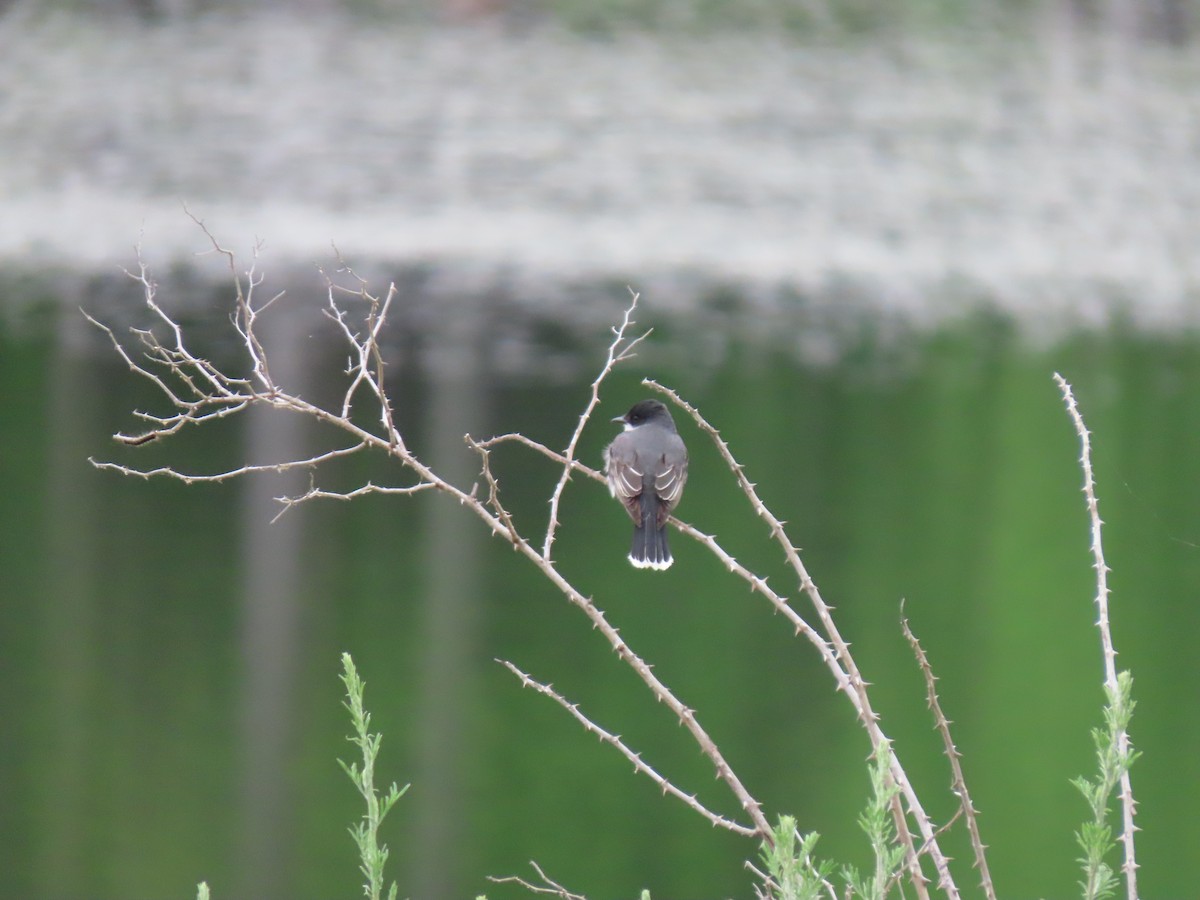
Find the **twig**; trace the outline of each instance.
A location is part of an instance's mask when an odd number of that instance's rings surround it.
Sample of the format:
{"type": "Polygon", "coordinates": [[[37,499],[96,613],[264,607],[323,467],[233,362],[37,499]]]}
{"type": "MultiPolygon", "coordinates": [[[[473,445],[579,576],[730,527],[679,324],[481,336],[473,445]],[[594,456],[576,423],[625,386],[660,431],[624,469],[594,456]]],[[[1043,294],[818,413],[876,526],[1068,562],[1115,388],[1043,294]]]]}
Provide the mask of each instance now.
{"type": "Polygon", "coordinates": [[[382,303],[367,290],[366,282],[345,263],[338,254],[342,269],[359,283],[359,290],[352,290],[335,284],[328,274],[321,270],[327,285],[328,309],[324,310],[325,315],[335,322],[346,339],[355,349],[357,359],[350,362],[346,371],[352,378],[344,393],[341,416],[348,419],[352,411],[354,397],[360,385],[367,383],[380,405],[380,419],[385,432],[391,442],[404,449],[403,437],[395,426],[390,400],[384,386],[384,364],[379,344],[379,338],[394,299],[398,292],[395,284],[391,283],[382,303]],[[334,295],[338,290],[366,302],[369,307],[366,316],[367,338],[361,339],[349,326],[345,313],[338,305],[334,295]]]}
{"type": "Polygon", "coordinates": [[[853,695],[848,682],[848,677],[830,643],[824,638],[788,603],[787,599],[770,588],[765,579],[752,572],[730,555],[716,539],[715,535],[708,534],[672,516],[670,521],[680,532],[693,538],[706,546],[728,570],[748,583],[752,592],[760,593],[770,602],[777,612],[783,615],[793,626],[796,636],[802,636],[810,642],[821,656],[841,689],[853,695]]]}
{"type": "Polygon", "coordinates": [[[646,763],[639,753],[633,751],[624,742],[621,736],[610,733],[590,720],[579,708],[578,704],[570,702],[550,685],[537,681],[507,660],[497,660],[521,680],[522,686],[530,688],[554,700],[571,714],[586,730],[617,749],[634,765],[635,770],[647,776],[661,788],[664,794],[672,794],[708,820],[714,825],[747,837],[759,837],[755,829],[735,822],[710,810],[697,800],[696,795],[686,793],[646,763]]]}
{"type": "Polygon", "coordinates": [[[490,462],[490,450],[480,444],[467,434],[464,441],[481,456],[482,472],[489,488],[488,504],[505,525],[508,531],[509,536],[514,545],[520,544],[525,542],[514,524],[511,514],[502,504],[499,497],[500,491],[499,484],[491,469],[490,462]]]}
{"type": "MultiPolygon", "coordinates": [[[[192,474],[181,472],[171,467],[160,467],[146,470],[89,458],[89,462],[97,469],[115,471],[125,475],[139,477],[146,480],[155,477],[166,477],[188,484],[225,481],[248,474],[269,472],[280,473],[299,468],[312,468],[330,460],[351,455],[365,449],[365,445],[361,443],[356,445],[322,453],[303,459],[264,464],[251,464],[219,473],[205,474],[192,474]]],[[[409,487],[405,492],[412,492],[409,487]]]]}
{"type": "Polygon", "coordinates": [[[606,482],[605,477],[601,471],[594,469],[575,459],[571,459],[520,433],[507,433],[488,438],[478,442],[479,446],[486,449],[490,449],[503,443],[517,443],[525,446],[545,456],[549,459],[561,465],[569,466],[573,472],[578,472],[602,484],[606,482]]]}
{"type": "Polygon", "coordinates": [[[571,892],[561,885],[549,878],[535,861],[529,862],[542,880],[542,885],[535,885],[518,876],[507,876],[503,877],[487,876],[487,880],[495,884],[514,883],[535,894],[549,895],[558,897],[562,900],[588,900],[585,896],[571,892]]]}
{"type": "MultiPolygon", "coordinates": [[[[225,258],[234,281],[236,293],[235,309],[231,321],[245,346],[247,355],[251,361],[253,374],[266,393],[275,393],[278,389],[269,373],[265,350],[254,330],[258,314],[266,309],[283,296],[282,292],[272,297],[258,309],[253,306],[255,289],[263,282],[263,276],[257,272],[257,262],[260,244],[256,244],[253,250],[254,263],[245,273],[245,285],[237,270],[236,256],[234,252],[223,246],[202,220],[192,213],[185,204],[184,211],[201,230],[211,244],[212,251],[225,258]]],[[[177,333],[180,327],[172,323],[177,333]]]]}
{"type": "Polygon", "coordinates": [[[276,522],[287,512],[297,505],[315,499],[331,499],[341,501],[348,501],[370,494],[408,495],[435,488],[434,484],[424,482],[406,486],[388,486],[376,485],[369,481],[365,484],[352,490],[343,492],[319,489],[313,483],[304,494],[297,496],[281,496],[274,499],[283,506],[272,519],[272,523],[276,522]]]}
{"type": "MultiPolygon", "coordinates": [[[[1110,698],[1119,696],[1118,677],[1115,663],[1116,653],[1112,639],[1109,619],[1107,575],[1110,571],[1105,562],[1102,544],[1102,521],[1099,515],[1091,457],[1090,434],[1086,427],[1070,385],[1061,374],[1055,372],[1053,378],[1062,394],[1065,405],[1081,444],[1080,464],[1083,472],[1083,487],[1090,524],[1090,540],[1093,557],[1093,567],[1096,572],[1096,603],[1105,675],[1105,686],[1110,698]]],[[[1134,822],[1135,804],[1129,772],[1127,768],[1121,772],[1122,831],[1120,839],[1124,850],[1124,862],[1122,868],[1125,874],[1128,900],[1134,900],[1138,897],[1136,874],[1137,867],[1134,837],[1137,828],[1134,822]]],[[[1130,741],[1127,731],[1122,728],[1118,735],[1118,752],[1123,756],[1130,755],[1130,741]]]]}
{"type": "MultiPolygon", "coordinates": [[[[948,832],[963,814],[963,809],[960,805],[946,822],[935,829],[934,836],[939,837],[948,832]]],[[[883,896],[887,898],[890,894],[892,887],[900,882],[903,873],[897,872],[892,877],[884,889],[883,896]]],[[[918,858],[928,854],[933,844],[927,842],[922,844],[918,849],[918,858]]]]}
{"type": "Polygon", "coordinates": [[[663,703],[689,732],[705,756],[712,762],[718,778],[722,780],[734,795],[742,809],[751,818],[758,836],[767,840],[772,830],[762,811],[761,804],[751,795],[699,721],[694,710],[682,703],[674,693],[655,675],[651,666],[634,652],[591,599],[584,596],[528,544],[523,544],[518,547],[568,599],[587,616],[593,627],[603,635],[619,658],[633,669],[647,686],[659,702],[663,703]]]}
{"type": "Polygon", "coordinates": [[[997,900],[986,857],[986,846],[982,840],[977,820],[977,812],[970,797],[960,762],[961,754],[957,749],[950,733],[950,722],[941,708],[936,688],[936,678],[924,649],[910,627],[907,617],[901,615],[901,627],[917,660],[925,680],[928,705],[934,716],[935,726],[939,732],[952,770],[951,790],[960,800],[960,811],[965,818],[975,859],[975,867],[979,870],[982,887],[988,900],[997,900]]]}
{"type": "Polygon", "coordinates": [[[609,347],[605,364],[591,386],[590,398],[578,421],[564,454],[564,468],[550,498],[550,513],[541,556],[549,562],[558,524],[558,512],[561,496],[573,470],[574,455],[581,435],[593,411],[598,404],[600,385],[617,364],[633,356],[632,350],[650,334],[651,329],[622,345],[626,331],[634,323],[632,316],[637,306],[639,294],[631,291],[631,299],[620,324],[613,328],[614,338],[609,347]]]}

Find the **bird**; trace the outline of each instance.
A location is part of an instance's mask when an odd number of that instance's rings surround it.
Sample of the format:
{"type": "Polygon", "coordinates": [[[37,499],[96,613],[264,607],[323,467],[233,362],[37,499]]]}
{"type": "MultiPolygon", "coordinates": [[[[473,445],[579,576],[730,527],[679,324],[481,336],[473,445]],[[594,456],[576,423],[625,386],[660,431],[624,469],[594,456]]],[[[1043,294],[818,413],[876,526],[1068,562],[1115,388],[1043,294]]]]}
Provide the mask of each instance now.
{"type": "Polygon", "coordinates": [[[670,567],[673,561],[667,538],[667,519],[680,500],[688,476],[688,453],[667,407],[657,400],[647,399],[634,404],[627,413],[612,420],[623,424],[624,430],[604,450],[604,469],[611,495],[621,502],[635,525],[628,559],[634,567],[661,571],[670,567]]]}

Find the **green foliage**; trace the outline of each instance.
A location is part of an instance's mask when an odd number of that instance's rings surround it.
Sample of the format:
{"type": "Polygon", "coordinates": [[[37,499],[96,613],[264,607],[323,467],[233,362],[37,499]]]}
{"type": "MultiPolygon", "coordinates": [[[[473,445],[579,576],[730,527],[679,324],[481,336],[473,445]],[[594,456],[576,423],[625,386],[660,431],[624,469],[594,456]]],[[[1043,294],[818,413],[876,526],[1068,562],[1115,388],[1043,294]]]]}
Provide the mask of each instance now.
{"type": "Polygon", "coordinates": [[[1105,727],[1092,729],[1092,736],[1097,752],[1098,772],[1094,781],[1081,777],[1071,780],[1084,796],[1093,817],[1083,823],[1075,838],[1084,854],[1079,859],[1084,875],[1080,884],[1085,900],[1103,900],[1114,895],[1118,882],[1117,872],[1105,860],[1115,846],[1112,830],[1108,822],[1109,805],[1113,792],[1121,778],[1129,769],[1138,756],[1127,744],[1123,748],[1121,738],[1127,731],[1135,703],[1131,697],[1133,679],[1130,672],[1118,673],[1116,690],[1106,686],[1107,703],[1104,709],[1105,727]]]}
{"type": "MultiPolygon", "coordinates": [[[[891,776],[891,747],[885,742],[870,767],[872,794],[858,821],[870,842],[875,860],[874,870],[868,874],[861,873],[853,866],[842,866],[841,874],[846,886],[846,897],[858,896],[870,900],[883,900],[897,880],[905,855],[905,848],[897,841],[892,816],[892,803],[900,789],[891,776]]],[[[828,877],[834,868],[834,862],[816,860],[814,852],[819,836],[815,831],[799,836],[794,817],[782,816],[773,832],[771,843],[765,843],[760,856],[766,868],[766,896],[772,900],[816,900],[821,897],[836,895],[828,877]]]]}
{"type": "Polygon", "coordinates": [[[876,754],[870,769],[872,795],[865,810],[858,818],[859,825],[869,838],[875,860],[874,871],[869,875],[860,874],[852,865],[843,868],[843,876],[852,893],[870,900],[882,900],[886,897],[904,858],[905,848],[897,843],[890,805],[900,790],[890,774],[892,760],[890,745],[885,742],[876,754]]]}
{"type": "MultiPolygon", "coordinates": [[[[374,770],[383,735],[369,733],[370,715],[364,708],[363,699],[365,684],[360,678],[349,653],[342,653],[343,671],[341,677],[347,692],[346,708],[350,711],[355,731],[348,739],[359,747],[362,753],[362,764],[339,762],[366,802],[367,810],[361,821],[349,829],[360,852],[360,869],[365,879],[364,895],[374,900],[381,900],[384,882],[383,870],[388,856],[388,847],[378,842],[378,829],[395,802],[407,791],[409,784],[400,790],[394,782],[382,798],[374,786],[374,770]]],[[[395,900],[398,886],[393,882],[387,893],[388,900],[395,900]]]]}
{"type": "Polygon", "coordinates": [[[814,856],[815,845],[819,839],[819,834],[812,832],[802,836],[798,833],[795,818],[781,815],[770,842],[765,842],[760,854],[768,876],[766,880],[767,896],[773,900],[816,900],[821,896],[833,867],[832,861],[817,861],[814,856]]]}
{"type": "Polygon", "coordinates": [[[207,882],[201,882],[197,887],[197,900],[210,900],[210,891],[207,882]]]}

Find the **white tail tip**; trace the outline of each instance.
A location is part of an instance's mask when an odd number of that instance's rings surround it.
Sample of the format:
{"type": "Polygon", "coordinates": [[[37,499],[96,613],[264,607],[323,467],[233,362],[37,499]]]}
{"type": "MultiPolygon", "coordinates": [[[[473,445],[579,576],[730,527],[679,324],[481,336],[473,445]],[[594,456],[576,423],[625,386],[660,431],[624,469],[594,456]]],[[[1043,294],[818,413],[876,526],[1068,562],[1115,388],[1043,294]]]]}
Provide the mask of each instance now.
{"type": "Polygon", "coordinates": [[[657,571],[662,571],[667,569],[673,564],[673,558],[669,558],[665,560],[658,560],[638,559],[630,555],[627,557],[629,561],[635,568],[642,569],[649,569],[657,571]]]}

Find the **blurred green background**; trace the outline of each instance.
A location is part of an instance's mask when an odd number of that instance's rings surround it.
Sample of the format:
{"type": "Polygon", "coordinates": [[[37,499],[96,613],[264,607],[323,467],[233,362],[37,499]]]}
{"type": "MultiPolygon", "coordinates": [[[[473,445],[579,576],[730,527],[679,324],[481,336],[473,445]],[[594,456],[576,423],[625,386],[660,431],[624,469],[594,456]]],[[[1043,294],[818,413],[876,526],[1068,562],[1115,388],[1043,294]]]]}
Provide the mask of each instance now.
{"type": "MultiPolygon", "coordinates": [[[[322,309],[339,250],[376,290],[400,289],[384,342],[397,417],[420,457],[463,486],[480,478],[461,437],[520,431],[557,449],[566,445],[632,287],[652,338],[608,380],[579,456],[594,465],[648,376],[677,390],[716,424],[790,534],[853,646],[886,730],[933,818],[943,823],[957,810],[919,671],[899,630],[901,601],[937,672],[1001,897],[1072,897],[1084,801],[1068,781],[1094,768],[1090,729],[1101,723],[1102,671],[1077,441],[1051,374],[1069,379],[1093,434],[1119,665],[1135,673],[1139,879],[1144,897],[1189,896],[1198,831],[1200,496],[1196,237],[1200,234],[1200,71],[1192,37],[1200,7],[1185,0],[871,3],[843,0],[384,3],[148,0],[0,4],[0,199],[0,764],[0,898],[182,898],[207,879],[216,899],[359,896],[351,825],[361,804],[335,760],[352,758],[338,655],[354,655],[383,744],[378,780],[413,784],[384,827],[391,875],[412,899],[524,896],[486,876],[532,875],[527,861],[591,899],[753,897],[753,843],[712,829],[496,663],[503,658],[558,689],[682,788],[736,818],[706,759],[572,607],[466,511],[435,495],[307,504],[274,522],[278,496],[307,487],[307,473],[190,486],[96,471],[89,458],[210,473],[332,448],[337,437],[295,417],[249,414],[136,449],[111,442],[162,403],[79,313],[80,306],[121,332],[149,324],[139,285],[121,274],[141,248],[196,353],[237,369],[228,268],[180,208],[181,197],[247,268],[259,246],[260,297],[287,290],[264,324],[277,379],[313,401],[340,403],[346,353],[322,309]]],[[[869,852],[855,822],[869,792],[866,739],[814,652],[700,547],[675,535],[676,566],[659,575],[628,567],[629,522],[601,485],[575,478],[565,493],[555,559],[699,718],[771,818],[788,813],[821,835],[820,854],[863,865],[869,852]]],[[[677,415],[692,458],[680,514],[792,597],[800,592],[706,438],[677,415]]],[[[506,501],[526,534],[541,536],[556,469],[510,445],[493,454],[506,501]]],[[[322,487],[407,483],[383,458],[354,458],[317,473],[322,487]]],[[[977,883],[959,826],[943,839],[966,896],[977,883]]]]}
{"type": "MultiPolygon", "coordinates": [[[[333,761],[351,754],[336,675],[339,652],[350,650],[366,678],[374,725],[386,735],[380,777],[414,782],[384,831],[404,896],[512,895],[483,877],[525,871],[528,858],[589,896],[749,896],[751,843],[712,830],[492,661],[505,658],[558,688],[682,786],[730,814],[736,811],[694,746],[568,604],[468,514],[436,495],[313,504],[270,525],[282,478],[189,487],[93,471],[88,455],[209,471],[328,443],[305,423],[279,441],[278,423],[254,418],[123,453],[107,437],[132,425],[129,406],[155,402],[100,342],[81,341],[75,313],[44,309],[4,339],[3,650],[3,887],[5,896],[172,897],[207,878],[219,896],[351,896],[356,873],[346,826],[358,813],[355,794],[333,761]]],[[[854,646],[896,748],[938,821],[955,810],[918,672],[898,631],[900,599],[934,661],[1002,895],[1068,896],[1075,882],[1073,832],[1085,810],[1068,779],[1092,768],[1089,728],[1100,723],[1101,669],[1076,439],[1049,375],[1057,369],[1071,379],[1093,433],[1120,664],[1135,671],[1139,848],[1145,896],[1186,894],[1188,876],[1175,864],[1195,843],[1195,596],[1200,570],[1196,516],[1200,346],[1192,335],[1146,337],[1115,326],[1032,349],[1005,320],[978,315],[892,345],[863,335],[838,362],[816,367],[742,340],[714,367],[685,360],[691,341],[650,312],[664,335],[610,379],[580,455],[593,463],[615,427],[604,421],[644,394],[643,374],[677,387],[718,425],[791,534],[854,646]]],[[[854,818],[866,795],[866,740],[813,652],[699,547],[676,536],[677,565],[658,576],[625,564],[629,526],[601,486],[577,479],[568,487],[556,555],[564,571],[698,714],[770,815],[793,812],[836,858],[865,861],[854,818]]],[[[457,436],[516,430],[564,446],[587,393],[586,378],[499,377],[478,364],[432,372],[397,348],[392,377],[400,419],[422,457],[469,482],[478,477],[457,436]]],[[[681,513],[794,596],[776,553],[703,436],[681,419],[693,469],[681,513]]],[[[495,453],[505,495],[522,527],[540,532],[555,470],[514,447],[495,453]]],[[[335,338],[320,325],[301,347],[312,394],[328,399],[339,380],[335,338]]],[[[599,364],[608,335],[599,328],[575,341],[547,332],[543,352],[599,364]]],[[[327,472],[323,485],[405,481],[378,460],[327,472]]],[[[951,835],[952,853],[968,861],[968,849],[951,835]]]]}

